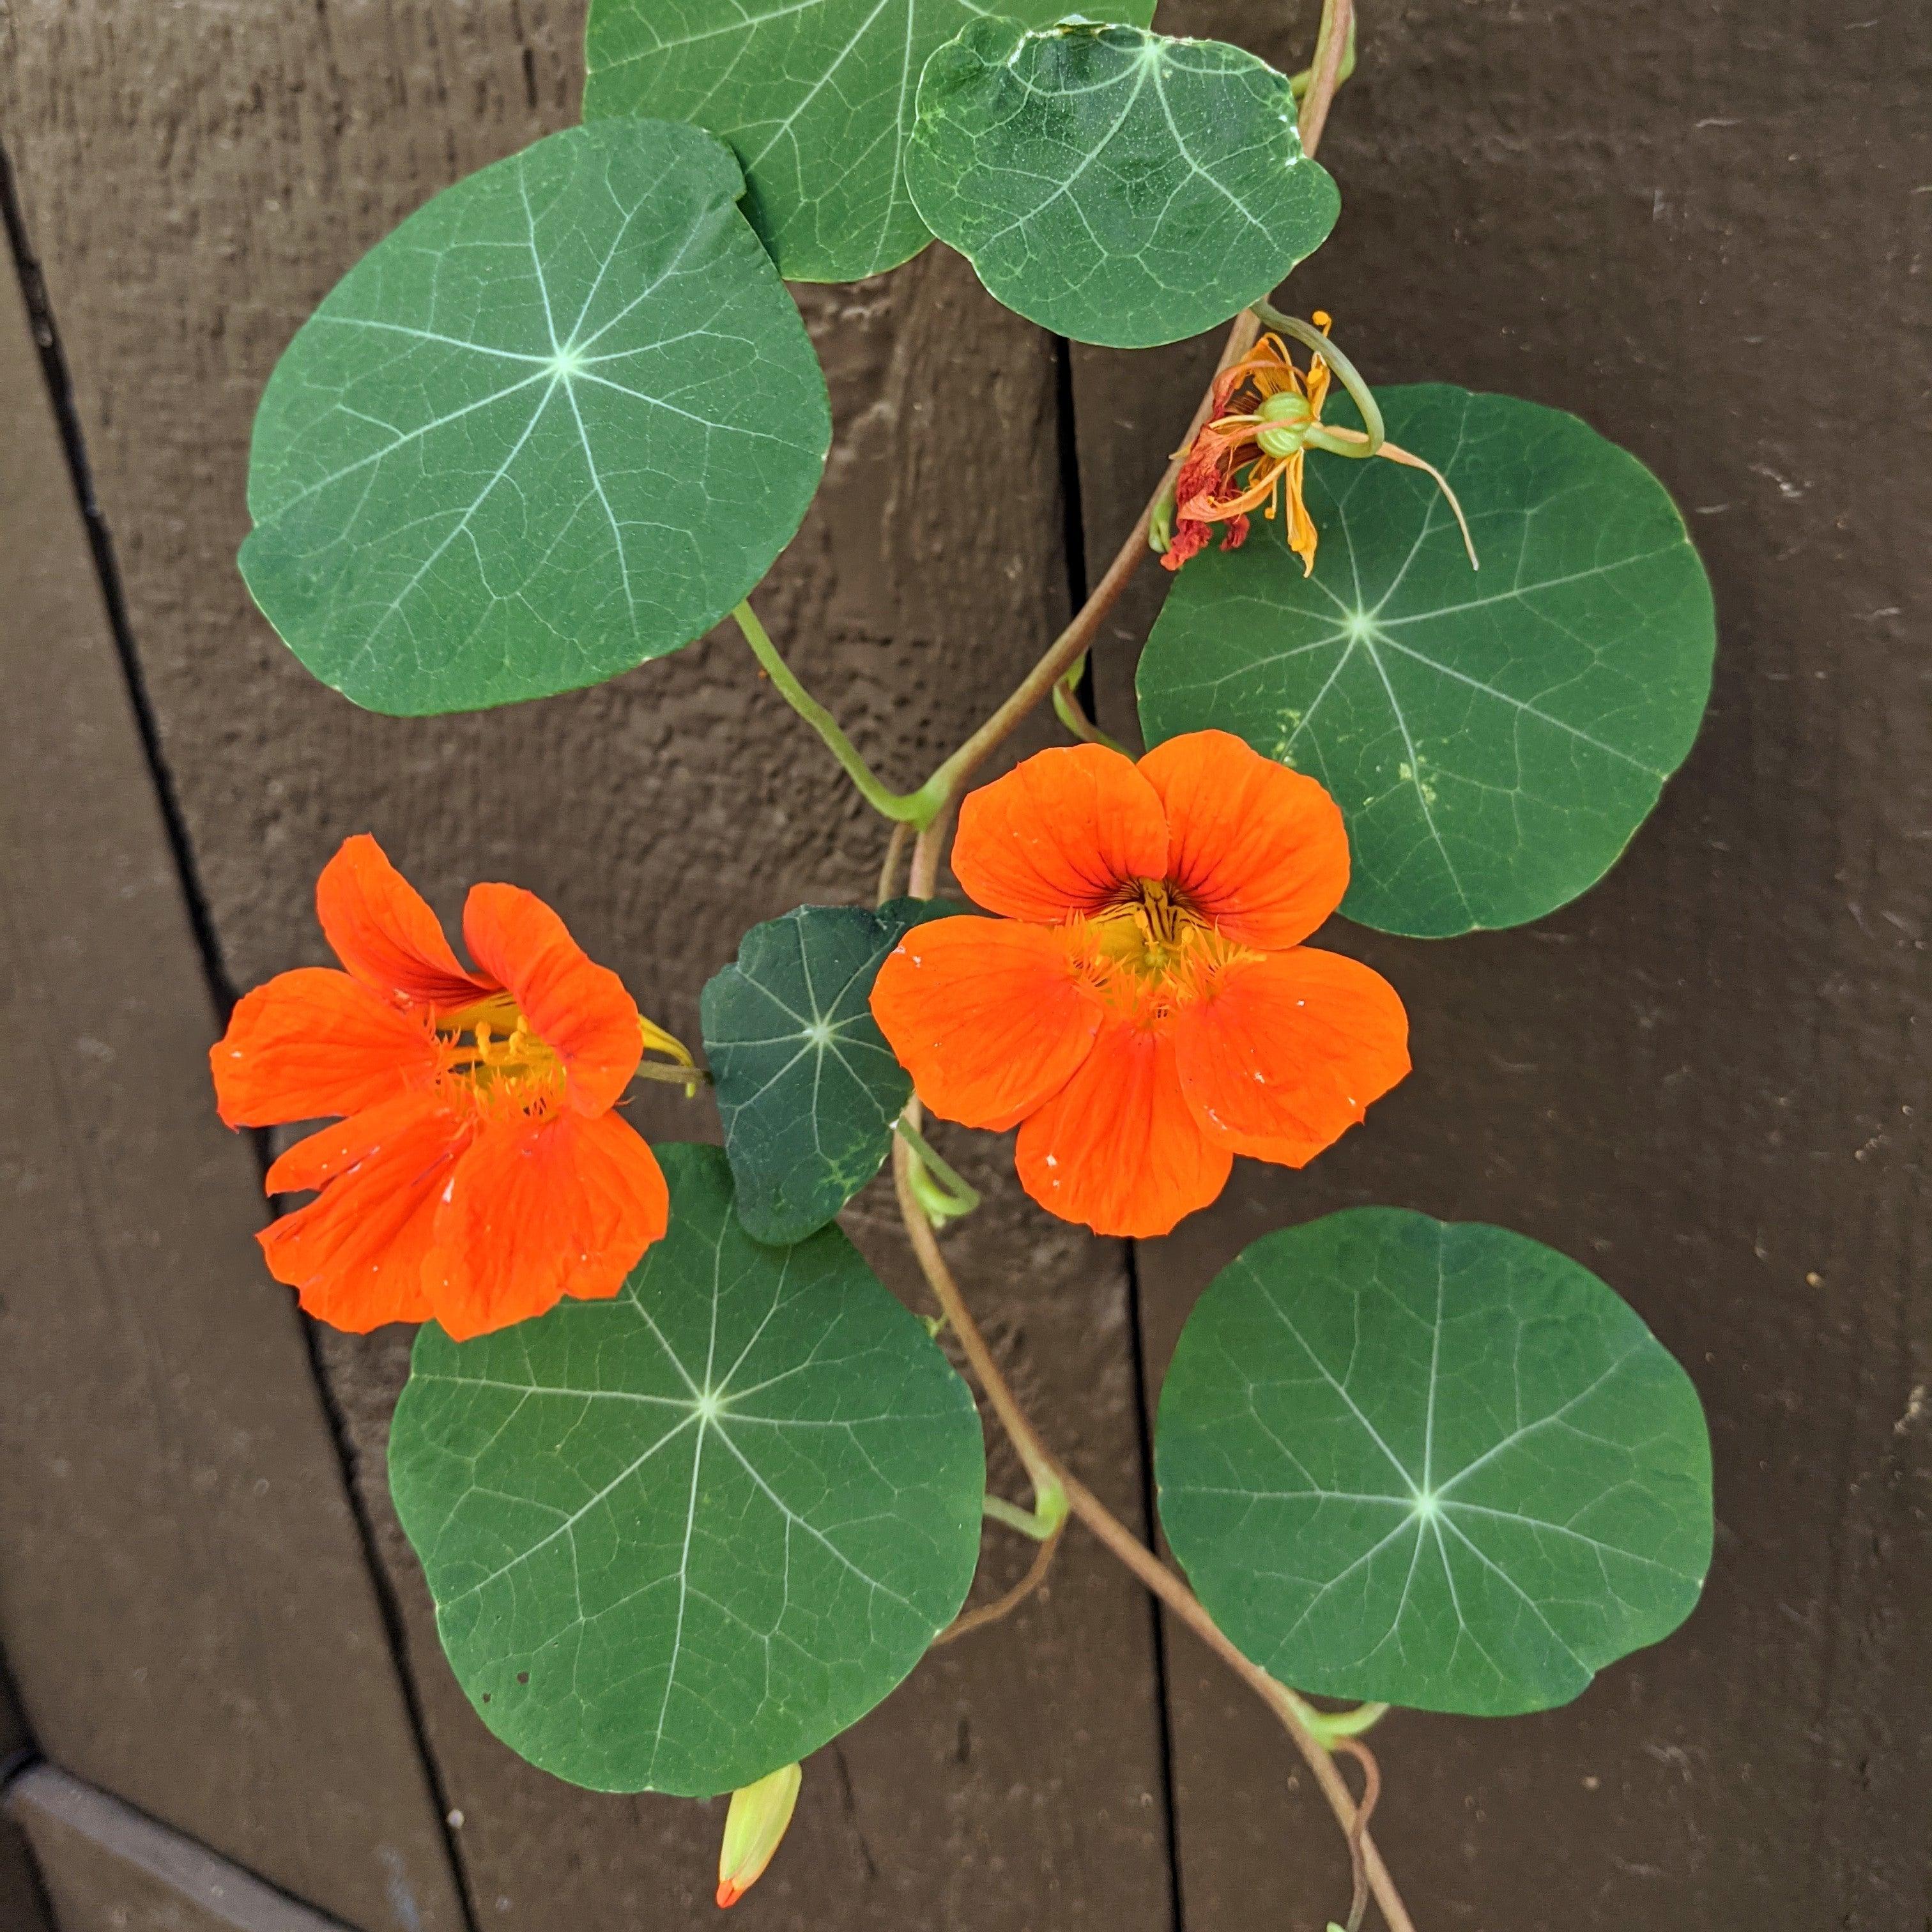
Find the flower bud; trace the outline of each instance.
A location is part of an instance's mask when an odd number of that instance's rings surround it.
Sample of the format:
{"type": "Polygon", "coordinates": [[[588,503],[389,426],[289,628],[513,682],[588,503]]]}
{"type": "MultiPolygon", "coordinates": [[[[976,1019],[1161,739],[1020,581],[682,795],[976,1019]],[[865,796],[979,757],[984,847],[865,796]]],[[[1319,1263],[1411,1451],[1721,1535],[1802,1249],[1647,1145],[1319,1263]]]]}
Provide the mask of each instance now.
{"type": "Polygon", "coordinates": [[[789,1826],[802,1780],[801,1767],[795,1762],[732,1792],[721,1849],[716,1903],[722,1909],[735,1904],[762,1875],[789,1826]]]}

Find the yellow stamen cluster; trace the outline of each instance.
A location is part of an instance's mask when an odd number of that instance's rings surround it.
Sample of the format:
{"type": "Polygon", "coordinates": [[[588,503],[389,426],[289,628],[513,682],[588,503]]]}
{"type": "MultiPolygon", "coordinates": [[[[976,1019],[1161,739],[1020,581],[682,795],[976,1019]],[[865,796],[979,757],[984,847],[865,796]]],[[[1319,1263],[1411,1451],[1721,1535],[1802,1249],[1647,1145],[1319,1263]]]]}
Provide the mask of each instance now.
{"type": "Polygon", "coordinates": [[[476,1105],[502,1105],[532,1112],[544,1110],[561,1093],[566,1074],[562,1058],[536,1031],[508,994],[499,994],[446,1016],[436,1030],[448,1049],[444,1070],[445,1082],[476,1105]]]}
{"type": "Polygon", "coordinates": [[[1138,1024],[1154,1026],[1209,995],[1220,974],[1249,952],[1226,937],[1168,882],[1142,878],[1126,890],[1115,903],[1087,922],[1092,952],[1083,963],[1088,982],[1110,1011],[1138,1024]]]}

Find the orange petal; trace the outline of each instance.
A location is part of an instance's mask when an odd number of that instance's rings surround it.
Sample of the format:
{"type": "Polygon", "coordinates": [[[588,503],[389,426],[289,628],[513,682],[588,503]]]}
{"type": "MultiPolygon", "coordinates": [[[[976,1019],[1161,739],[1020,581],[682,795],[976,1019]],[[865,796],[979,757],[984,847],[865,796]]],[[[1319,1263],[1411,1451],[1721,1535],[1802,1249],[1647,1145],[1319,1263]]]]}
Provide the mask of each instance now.
{"type": "Polygon", "coordinates": [[[406,1091],[427,1090],[441,1065],[441,1050],[428,1024],[400,1011],[349,974],[329,968],[302,968],[283,974],[248,994],[237,1004],[224,1037],[209,1050],[220,1118],[230,1126],[269,1125],[355,1112],[406,1091]]]}
{"type": "Polygon", "coordinates": [[[424,1270],[436,1319],[454,1340],[463,1341],[544,1312],[564,1296],[604,1299],[615,1295],[646,1247],[666,1231],[668,1190],[650,1147],[622,1118],[609,1112],[593,1117],[568,1112],[542,1118],[512,1116],[484,1127],[453,1172],[437,1214],[435,1240],[424,1270]]]}
{"type": "Polygon", "coordinates": [[[496,990],[495,982],[463,970],[430,908],[394,867],[375,838],[366,834],[349,838],[322,871],[316,887],[317,910],[325,936],[344,965],[363,983],[395,1004],[450,1010],[461,1007],[496,990]]]}
{"type": "Polygon", "coordinates": [[[638,1008],[616,974],[591,962],[570,935],[560,916],[534,895],[514,886],[487,883],[472,887],[465,906],[464,934],[472,956],[507,988],[538,1036],[562,1058],[568,1077],[571,1105],[582,1114],[602,1113],[616,1102],[634,1074],[643,1052],[638,1008]]]}
{"type": "Polygon", "coordinates": [[[952,868],[962,886],[980,905],[1011,918],[1047,924],[1107,904],[1128,880],[1162,876],[1168,833],[1158,798],[1124,754],[1094,744],[1048,750],[1028,759],[1006,776],[969,795],[962,806],[952,856],[952,868]]]}
{"type": "Polygon", "coordinates": [[[1178,470],[1174,484],[1176,508],[1182,519],[1210,520],[1216,515],[1220,500],[1233,494],[1230,479],[1244,458],[1244,453],[1254,449],[1252,429],[1247,426],[1223,430],[1210,424],[1202,429],[1178,470]]]}
{"type": "Polygon", "coordinates": [[[1301,949],[1237,963],[1222,971],[1203,1001],[1180,1012],[1174,1024],[1180,1082],[1189,1102],[1208,1135],[1230,1151],[1298,1168],[1331,1144],[1409,1072],[1406,1014],[1398,994],[1376,972],[1352,959],[1314,948],[1301,949]]]}
{"type": "Polygon", "coordinates": [[[1288,549],[1300,557],[1304,566],[1304,576],[1311,575],[1318,544],[1318,532],[1304,501],[1303,488],[1306,450],[1298,450],[1289,458],[1283,474],[1288,522],[1284,539],[1288,549]]]}
{"type": "Polygon", "coordinates": [[[316,1318],[350,1333],[364,1333],[388,1322],[425,1321],[432,1312],[424,1274],[440,1197],[464,1144],[465,1134],[453,1115],[428,1096],[414,1096],[370,1111],[290,1149],[271,1171],[271,1186],[277,1191],[328,1182],[317,1201],[272,1223],[258,1237],[274,1276],[299,1290],[302,1307],[316,1318]]]}
{"type": "Polygon", "coordinates": [[[1207,547],[1213,534],[1213,526],[1208,522],[1183,516],[1176,520],[1169,545],[1159,559],[1163,568],[1175,572],[1207,547]]]}
{"type": "Polygon", "coordinates": [[[1013,1126],[1060,1088],[1089,1052],[1102,1011],[1082,987],[1078,931],[963,916],[914,927],[879,969],[871,997],[872,1010],[898,1060],[912,1075],[917,1095],[935,1114],[974,1127],[1000,1130],[1013,1126]]]}
{"type": "Polygon", "coordinates": [[[1224,1187],[1232,1166],[1230,1151],[1207,1138],[1182,1094],[1172,1037],[1168,1033],[1112,1024],[1102,1030],[1087,1060],[1058,1093],[1021,1125],[1016,1149],[1016,1168],[1025,1191],[1049,1212],[1105,1234],[1144,1237],[1166,1234],[1185,1215],[1212,1202],[1224,1187]]]}
{"type": "Polygon", "coordinates": [[[1346,889],[1350,868],[1347,839],[1340,808],[1318,782],[1254,752],[1243,740],[1222,730],[1201,730],[1170,739],[1141,759],[1139,768],[1163,802],[1171,836],[1166,874],[1228,938],[1268,950],[1283,950],[1306,938],[1336,908],[1346,889]]]}
{"type": "Polygon", "coordinates": [[[400,1136],[412,1135],[431,1111],[442,1118],[447,1137],[453,1142],[466,1138],[457,1114],[432,1095],[413,1090],[368,1108],[308,1136],[286,1148],[271,1166],[264,1179],[264,1192],[270,1196],[319,1190],[376,1156],[400,1136]]]}

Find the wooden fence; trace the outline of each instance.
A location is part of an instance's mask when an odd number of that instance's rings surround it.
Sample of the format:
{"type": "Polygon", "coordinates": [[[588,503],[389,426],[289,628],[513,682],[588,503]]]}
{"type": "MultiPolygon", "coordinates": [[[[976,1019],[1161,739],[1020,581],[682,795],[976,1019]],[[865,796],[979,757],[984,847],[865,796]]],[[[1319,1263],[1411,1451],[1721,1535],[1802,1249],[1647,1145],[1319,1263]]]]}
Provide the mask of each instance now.
{"type": "MultiPolygon", "coordinates": [[[[453,1683],[386,1493],[384,1442],[407,1337],[308,1332],[256,1261],[261,1150],[214,1121],[203,1057],[230,990],[318,955],[309,890],[345,834],[371,829],[446,910],[474,876],[527,883],[687,1034],[701,984],[755,919],[864,890],[879,841],[827,760],[722,638],[593,692],[478,717],[411,723],[359,713],[306,676],[251,609],[234,567],[254,402],[297,322],[361,250],[440,186],[574,118],[582,0],[0,0],[0,130],[17,287],[0,278],[0,1000],[4,1009],[0,1181],[0,1751],[14,1838],[0,1841],[0,1928],[503,1932],[707,1924],[716,1820],[686,1804],[579,1792],[524,1766],[482,1729],[453,1683]]],[[[997,1143],[970,1150],[992,1202],[961,1242],[1014,1374],[1112,1505],[1147,1520],[1146,1408],[1195,1283],[1262,1228],[1366,1199],[1504,1222],[1578,1254],[1629,1297],[1693,1372],[1713,1418],[1720,1527],[1710,1591],[1688,1629],[1555,1714],[1495,1725],[1402,1715],[1388,1724],[1382,1840],[1427,1930],[1697,1926],[1717,1932],[1906,1932],[1932,1922],[1932,1310],[1922,1202],[1932,872],[1927,270],[1932,224],[1932,13],[1913,0],[1375,0],[1324,148],[1348,210],[1310,286],[1378,380],[1434,376],[1574,408],[1655,467],[1684,506],[1717,584],[1723,632],[1714,703],[1697,750],[1609,882],[1534,928],[1435,944],[1348,934],[1404,990],[1418,1074],[1306,1177],[1247,1166],[1216,1210],[1136,1249],[1072,1238],[1017,1198],[997,1143]]],[[[742,1924],[1025,1932],[1318,1929],[1346,1884],[1334,1834],[1262,1714],[1089,1547],[1072,1538],[1049,1587],[1012,1624],[946,1648],[814,1766],[792,1839],[742,1924]]],[[[1072,352],[997,308],[938,248],[888,281],[799,292],[831,382],[839,430],[826,490],[767,593],[774,628],[890,776],[910,782],[1006,689],[1114,542],[1185,415],[1211,349],[1072,352]]],[[[1165,0],[1163,26],[1225,34],[1298,65],[1312,9],[1165,0]]],[[[1130,668],[1156,589],[1152,572],[1098,658],[1102,722],[1130,734],[1130,668]]],[[[890,1280],[907,1282],[889,1214],[863,1201],[855,1232],[890,1280]]],[[[646,1128],[690,1132],[667,1098],[646,1128]]]]}

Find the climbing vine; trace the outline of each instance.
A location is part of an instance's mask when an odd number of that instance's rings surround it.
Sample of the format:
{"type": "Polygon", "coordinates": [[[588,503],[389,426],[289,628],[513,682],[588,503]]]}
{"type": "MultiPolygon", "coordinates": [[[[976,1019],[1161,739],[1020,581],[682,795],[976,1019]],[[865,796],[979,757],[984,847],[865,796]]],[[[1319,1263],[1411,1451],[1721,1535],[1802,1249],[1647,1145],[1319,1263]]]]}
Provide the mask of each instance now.
{"type": "Polygon", "coordinates": [[[1108,1236],[1158,1236],[1219,1196],[1238,1158],[1305,1166],[1414,1072],[1400,986],[1315,941],[1331,915],[1424,940],[1524,923],[1573,899],[1612,866],[1690,746],[1708,695],[1714,629],[1706,576],[1666,492],[1636,460],[1560,410],[1442,383],[1377,387],[1298,299],[1345,206],[1316,149],[1357,46],[1351,0],[1327,0],[1308,70],[1291,77],[1235,46],[1162,34],[1146,0],[1068,18],[1028,0],[991,16],[962,0],[819,0],[755,14],[728,0],[593,0],[584,119],[440,193],[350,268],[290,344],[256,419],[242,569],[259,605],[304,665],[358,705],[414,716],[536,700],[629,672],[728,622],[879,818],[878,887],[754,927],[703,992],[701,1055],[661,1029],[532,894],[478,884],[457,950],[374,839],[350,836],[318,881],[318,914],[340,965],[286,973],[243,998],[212,1060],[222,1117],[236,1126],[334,1120],[280,1155],[270,1190],[314,1196],[262,1233],[269,1270],[338,1328],[421,1324],[390,1446],[391,1480],[454,1670],[484,1724],[535,1765],[594,1789],[731,1796],[718,1900],[735,1903],[777,1850],[812,1755],[891,1692],[931,1648],[994,1624],[1043,1578],[1070,1525],[1096,1538],[1263,1700],[1302,1752],[1347,1841],[1355,1882],[1334,1920],[1413,1924],[1369,1825],[1383,1775],[1366,1737],[1391,1706],[1496,1718],[1558,1706],[1690,1613],[1711,1557],[1710,1449],[1690,1379],[1612,1289],[1572,1259],[1505,1229],[1363,1208],[1264,1235],[1201,1290],[1160,1393],[1154,1454],[1169,1565],[1106,1510],[1006,1380],[949,1259],[945,1231],[978,1200],[925,1136],[928,1115],[1014,1138],[1017,1176],[1039,1210],[1108,1236]],[[832,437],[825,380],[785,283],[878,274],[938,239],[966,256],[994,298],[1072,340],[1141,348],[1227,326],[1218,371],[1094,592],[1008,698],[909,793],[890,788],[790,669],[754,600],[813,500],[832,437]],[[1172,584],[1138,663],[1139,760],[1098,730],[1080,695],[1087,657],[1126,582],[1156,560],[1172,584]],[[836,1221],[886,1166],[933,1304],[922,1318],[886,1292],[836,1221]],[[645,1144],[624,1111],[638,1078],[716,1098],[723,1146],[645,1144]],[[963,1612],[988,1525],[1037,1544],[1028,1574],[1003,1599],[963,1612]],[[1031,1494],[988,1494],[981,1418],[958,1360],[1019,1456],[1031,1494]],[[981,782],[1017,726],[1049,701],[1071,740],[981,782]]]}

